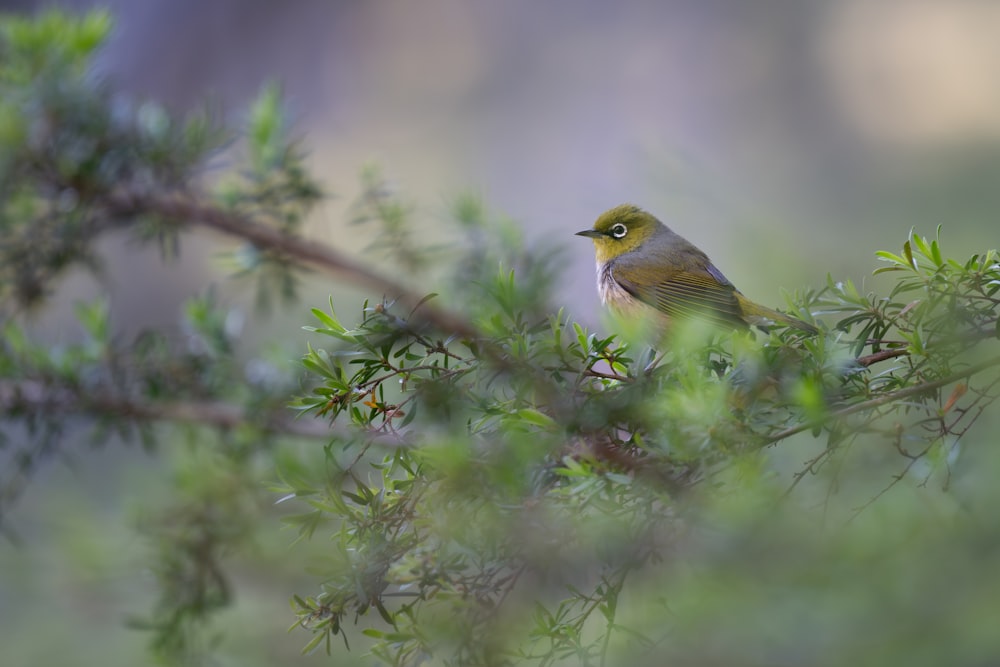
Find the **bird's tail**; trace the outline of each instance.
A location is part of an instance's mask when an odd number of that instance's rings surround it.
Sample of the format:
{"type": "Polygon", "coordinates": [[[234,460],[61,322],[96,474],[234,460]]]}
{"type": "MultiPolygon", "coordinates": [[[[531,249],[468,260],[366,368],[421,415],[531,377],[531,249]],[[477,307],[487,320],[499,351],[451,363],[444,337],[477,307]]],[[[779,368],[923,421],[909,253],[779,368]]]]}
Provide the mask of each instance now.
{"type": "Polygon", "coordinates": [[[815,326],[777,311],[755,303],[738,294],[737,297],[742,311],[749,324],[767,326],[768,324],[789,326],[812,335],[816,335],[820,332],[815,326]]]}

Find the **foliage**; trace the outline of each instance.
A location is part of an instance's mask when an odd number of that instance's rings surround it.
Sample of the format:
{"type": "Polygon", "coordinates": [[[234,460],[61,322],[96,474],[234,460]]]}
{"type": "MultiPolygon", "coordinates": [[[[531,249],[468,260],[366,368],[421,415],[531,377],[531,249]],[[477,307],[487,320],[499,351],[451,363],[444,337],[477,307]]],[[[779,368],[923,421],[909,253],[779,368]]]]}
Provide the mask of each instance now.
{"type": "Polygon", "coordinates": [[[103,12],[76,19],[54,12],[3,23],[0,68],[0,288],[4,326],[0,340],[0,400],[10,464],[0,481],[2,519],[40,465],[61,454],[69,416],[92,420],[94,445],[104,445],[112,432],[150,447],[183,439],[194,454],[176,480],[176,498],[140,524],[151,545],[159,600],[131,625],[151,631],[155,655],[181,665],[203,659],[210,620],[233,599],[226,559],[272,525],[265,504],[280,497],[300,540],[331,544],[308,574],[316,583],[312,594],[292,594],[293,628],[303,628],[305,651],[362,641],[383,664],[892,664],[982,664],[999,654],[991,563],[1000,541],[977,509],[959,521],[958,504],[991,506],[996,459],[975,429],[998,397],[1000,260],[993,249],[959,262],[944,255],[942,240],[912,232],[899,253],[879,252],[887,296],[863,292],[847,279],[796,294],[787,304],[796,316],[821,323],[819,337],[781,329],[751,334],[685,330],[649,348],[642,323],[616,322],[616,336],[590,332],[552,304],[559,253],[525,244],[512,221],[494,219],[475,196],[457,199],[445,249],[416,244],[414,208],[393,195],[374,168],[365,170],[353,222],[375,226],[398,283],[300,235],[301,222],[322,196],[285,121],[276,87],[265,87],[241,133],[216,127],[204,113],[180,122],[152,103],[124,101],[93,75],[88,61],[111,26],[103,12]],[[174,252],[184,232],[201,225],[244,243],[231,257],[237,272],[257,279],[263,303],[292,298],[306,266],[347,278],[383,299],[365,301],[355,318],[332,302],[316,309],[299,381],[240,346],[239,330],[210,294],[188,303],[183,341],[150,331],[129,342],[115,337],[104,301],[79,307],[85,340],[59,349],[32,341],[24,309],[40,306],[68,268],[100,269],[96,238],[115,230],[174,252]],[[211,188],[199,180],[199,171],[236,135],[246,161],[211,188]],[[937,603],[959,627],[924,634],[923,610],[937,603]],[[302,439],[322,442],[322,464],[281,444],[302,439]],[[951,587],[933,583],[942,563],[954,574],[951,587]],[[437,295],[420,279],[434,265],[437,295]],[[920,508],[932,501],[945,521],[920,508]]]}
{"type": "Polygon", "coordinates": [[[329,465],[319,478],[287,478],[277,489],[304,501],[310,511],[289,520],[311,538],[319,526],[340,525],[333,537],[341,555],[332,561],[315,596],[294,599],[300,623],[316,633],[310,648],[346,630],[346,622],[376,608],[389,630],[372,621],[365,632],[380,640],[374,652],[389,664],[408,665],[435,655],[445,664],[495,664],[516,659],[544,665],[568,659],[584,664],[607,662],[614,634],[632,650],[668,642],[668,631],[652,636],[617,619],[617,603],[630,580],[655,575],[692,522],[690,496],[739,494],[743,475],[763,483],[769,476],[762,450],[805,430],[826,443],[793,477],[789,487],[843,464],[852,445],[885,443],[898,453],[894,477],[876,496],[916,471],[916,482],[949,478],[960,438],[997,397],[997,356],[983,362],[979,344],[996,337],[1000,265],[993,250],[962,263],[943,259],[938,241],[911,234],[901,256],[880,252],[888,271],[904,273],[887,298],[861,294],[849,281],[803,296],[801,310],[841,316],[823,337],[805,338],[796,333],[772,332],[761,344],[739,334],[675,341],[658,356],[615,338],[592,335],[562,315],[525,317],[513,274],[502,269],[465,307],[476,313],[484,340],[447,340],[414,327],[387,303],[364,307],[359,325],[348,329],[331,309],[313,311],[320,325],[308,329],[335,342],[309,351],[302,363],[323,382],[297,407],[337,421],[350,421],[357,433],[327,446],[329,465]]]}

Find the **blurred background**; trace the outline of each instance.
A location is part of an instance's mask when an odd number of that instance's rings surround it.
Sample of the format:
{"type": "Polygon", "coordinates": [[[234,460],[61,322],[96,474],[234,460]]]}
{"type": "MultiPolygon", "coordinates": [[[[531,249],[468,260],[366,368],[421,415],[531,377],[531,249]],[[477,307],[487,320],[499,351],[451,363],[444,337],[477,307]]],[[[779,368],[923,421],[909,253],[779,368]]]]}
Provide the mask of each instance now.
{"type": "MultiPolygon", "coordinates": [[[[414,222],[433,236],[459,193],[478,192],[492,212],[515,219],[531,242],[561,247],[565,270],[557,294],[575,319],[600,326],[590,243],[572,236],[610,206],[628,201],[645,207],[709,253],[730,279],[755,301],[782,307],[781,290],[823,285],[827,275],[869,283],[875,249],[897,250],[911,227],[930,236],[942,224],[946,254],[957,258],[997,245],[997,212],[1000,201],[1000,4],[973,0],[761,0],[553,1],[404,0],[144,0],[112,0],[118,28],[100,60],[102,72],[121,89],[183,112],[207,101],[225,117],[238,121],[265,81],[280,82],[317,176],[334,196],[311,219],[308,234],[357,253],[372,240],[348,225],[345,211],[359,191],[358,174],[365,163],[376,162],[414,206],[414,222]]],[[[16,517],[23,545],[0,544],[0,644],[8,655],[79,665],[100,654],[103,664],[140,664],[143,638],[121,627],[145,582],[138,562],[143,547],[127,528],[135,513],[122,499],[156,494],[159,483],[142,456],[111,448],[81,458],[78,466],[49,471],[32,487],[16,517]],[[78,602],[63,631],[43,641],[26,630],[68,600],[78,602]],[[96,634],[104,641],[87,657],[79,638],[96,634]]],[[[224,244],[201,237],[184,241],[182,261],[164,265],[156,255],[114,238],[104,243],[108,274],[100,281],[73,275],[37,324],[41,336],[71,335],[71,303],[108,291],[118,317],[157,326],[175,322],[179,303],[213,281],[233,304],[250,301],[211,261],[224,244]]],[[[296,654],[303,635],[283,636],[288,585],[253,578],[254,563],[230,629],[270,627],[255,664],[296,654]]],[[[278,313],[280,328],[309,322],[308,309],[341,286],[314,285],[302,307],[278,313]]],[[[291,578],[302,566],[287,560],[282,536],[261,548],[260,562],[280,563],[291,578]]],[[[31,13],[40,5],[85,9],[96,2],[7,2],[0,11],[31,13]]]]}

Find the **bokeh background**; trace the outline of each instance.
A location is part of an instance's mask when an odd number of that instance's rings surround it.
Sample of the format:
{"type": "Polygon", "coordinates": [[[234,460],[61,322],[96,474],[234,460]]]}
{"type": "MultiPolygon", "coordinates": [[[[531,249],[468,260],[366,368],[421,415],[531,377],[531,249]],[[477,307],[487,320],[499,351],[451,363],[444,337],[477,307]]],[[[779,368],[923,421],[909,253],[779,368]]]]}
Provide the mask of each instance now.
{"type": "MultiPolygon", "coordinates": [[[[333,195],[309,222],[308,234],[359,254],[373,240],[346,222],[362,165],[377,162],[414,208],[414,225],[437,235],[456,195],[476,191],[494,213],[516,220],[530,242],[565,247],[558,297],[576,319],[600,327],[590,244],[572,236],[607,208],[627,200],[649,209],[702,248],[748,296],[765,304],[783,306],[781,290],[823,285],[828,274],[869,284],[875,249],[897,249],[912,226],[926,235],[942,224],[946,253],[957,258],[996,245],[1000,199],[1000,4],[973,0],[679,0],[598,2],[591,0],[288,0],[117,0],[103,3],[117,16],[117,30],[100,60],[101,71],[120,89],[182,113],[208,100],[220,115],[238,122],[265,81],[280,82],[317,176],[333,195]]],[[[170,462],[111,446],[46,473],[32,487],[14,518],[21,545],[0,544],[0,642],[8,664],[143,664],[143,637],[122,627],[124,615],[140,612],[150,586],[140,567],[144,546],[128,527],[137,517],[134,501],[167,492],[158,469],[170,462]],[[53,614],[66,623],[53,630],[53,614]]],[[[156,326],[173,325],[181,301],[214,282],[226,301],[250,304],[245,288],[229,283],[212,258],[224,245],[210,237],[185,240],[181,261],[169,263],[118,238],[103,244],[109,270],[102,279],[73,274],[35,325],[41,337],[73,336],[71,303],[106,292],[112,296],[117,320],[156,326]]],[[[268,664],[297,655],[303,636],[284,637],[280,628],[290,623],[284,603],[302,564],[284,550],[291,535],[278,535],[245,563],[237,606],[222,624],[246,646],[245,664],[268,664]]],[[[249,328],[294,330],[308,321],[308,302],[249,328]]],[[[0,2],[3,12],[34,12],[38,5],[85,9],[95,2],[0,2]]],[[[343,286],[314,284],[306,291],[317,304],[343,286]]]]}

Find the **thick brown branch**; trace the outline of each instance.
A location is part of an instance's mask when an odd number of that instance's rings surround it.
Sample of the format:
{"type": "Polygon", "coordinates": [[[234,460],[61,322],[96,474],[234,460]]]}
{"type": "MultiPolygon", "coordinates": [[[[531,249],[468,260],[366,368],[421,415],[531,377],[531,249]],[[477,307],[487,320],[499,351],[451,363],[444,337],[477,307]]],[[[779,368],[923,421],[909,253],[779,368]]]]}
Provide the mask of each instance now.
{"type": "Polygon", "coordinates": [[[326,439],[333,435],[329,425],[313,419],[299,421],[280,414],[269,415],[266,420],[248,413],[245,407],[217,401],[185,402],[176,401],[162,402],[129,399],[124,397],[75,392],[65,388],[51,387],[39,381],[0,381],[0,414],[14,414],[21,411],[102,416],[153,422],[158,421],[193,424],[230,429],[253,423],[266,432],[285,436],[326,439]]]}
{"type": "Polygon", "coordinates": [[[376,290],[413,308],[420,307],[413,317],[429,323],[445,332],[468,338],[479,337],[478,329],[464,318],[427,302],[421,303],[427,296],[386,278],[323,243],[288,234],[242,215],[200,202],[189,196],[180,195],[160,196],[139,196],[128,193],[119,193],[108,199],[107,208],[116,215],[121,216],[154,213],[181,224],[197,224],[244,240],[258,247],[273,250],[367,288],[376,290]]]}

